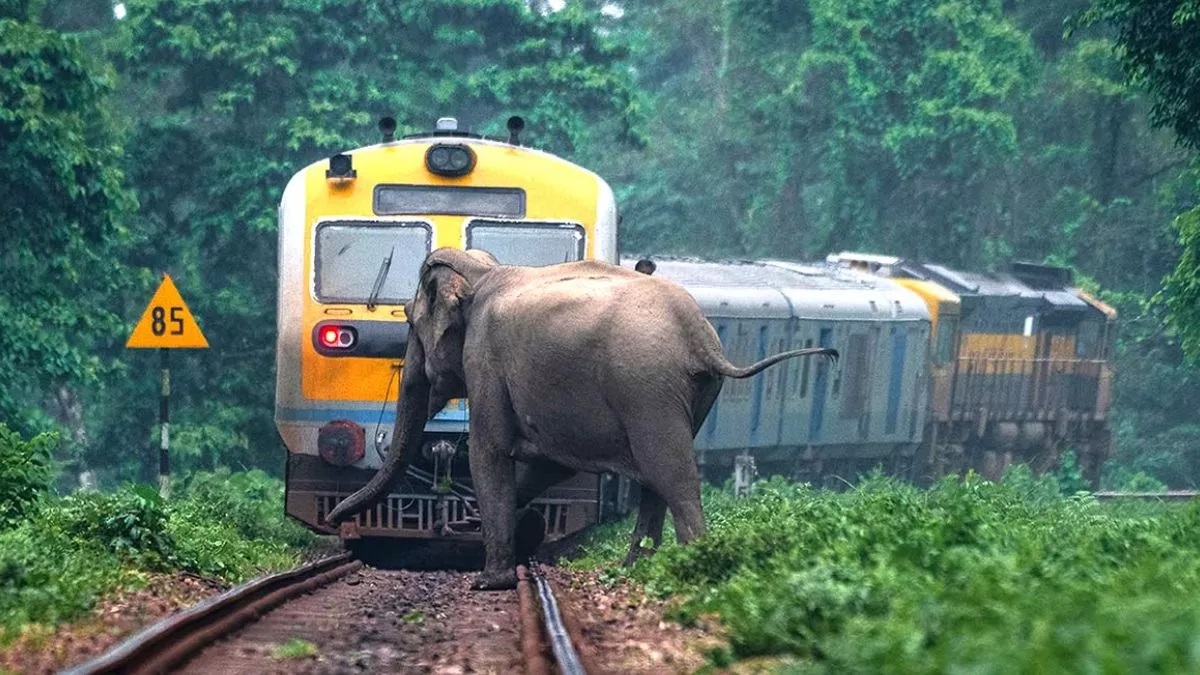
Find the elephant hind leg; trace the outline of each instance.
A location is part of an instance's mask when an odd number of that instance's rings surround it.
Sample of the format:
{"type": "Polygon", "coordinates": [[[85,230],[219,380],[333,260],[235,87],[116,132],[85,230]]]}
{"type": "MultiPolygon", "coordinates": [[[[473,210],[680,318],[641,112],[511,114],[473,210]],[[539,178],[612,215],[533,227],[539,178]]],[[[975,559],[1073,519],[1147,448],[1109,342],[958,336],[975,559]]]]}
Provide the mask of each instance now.
{"type": "Polygon", "coordinates": [[[630,428],[630,443],[635,463],[643,478],[642,484],[658,494],[671,510],[678,543],[686,543],[704,534],[706,530],[700,500],[700,476],[693,453],[692,431],[689,418],[684,414],[674,421],[664,421],[661,415],[656,419],[650,419],[630,428]]]}
{"type": "Polygon", "coordinates": [[[651,553],[659,547],[661,543],[667,504],[655,491],[646,486],[642,486],[640,492],[638,517],[632,535],[629,552],[624,562],[626,566],[631,565],[639,559],[651,553]],[[647,537],[651,538],[652,546],[648,549],[642,545],[643,541],[647,537]]]}
{"type": "Polygon", "coordinates": [[[722,376],[704,373],[694,376],[695,392],[692,409],[692,436],[694,437],[699,431],[706,419],[722,388],[723,380],[722,376]]]}
{"type": "Polygon", "coordinates": [[[535,554],[545,538],[547,523],[540,511],[532,507],[519,508],[516,514],[516,522],[514,532],[514,553],[518,563],[522,563],[535,554]]]}

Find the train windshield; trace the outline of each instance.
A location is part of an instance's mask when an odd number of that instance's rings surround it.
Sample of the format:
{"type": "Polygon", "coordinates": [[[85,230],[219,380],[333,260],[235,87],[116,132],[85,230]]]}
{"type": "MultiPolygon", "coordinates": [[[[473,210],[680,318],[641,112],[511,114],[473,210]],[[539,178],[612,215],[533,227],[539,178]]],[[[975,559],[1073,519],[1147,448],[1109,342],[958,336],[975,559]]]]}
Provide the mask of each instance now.
{"type": "Polygon", "coordinates": [[[467,249],[484,249],[497,258],[502,265],[543,266],[583,259],[585,238],[584,228],[578,224],[545,222],[473,220],[467,228],[467,249]]]}
{"type": "Polygon", "coordinates": [[[316,295],[320,302],[366,303],[370,300],[383,304],[400,304],[412,298],[416,289],[420,267],[430,250],[432,236],[430,224],[422,222],[339,221],[322,223],[318,226],[316,238],[316,295]]]}

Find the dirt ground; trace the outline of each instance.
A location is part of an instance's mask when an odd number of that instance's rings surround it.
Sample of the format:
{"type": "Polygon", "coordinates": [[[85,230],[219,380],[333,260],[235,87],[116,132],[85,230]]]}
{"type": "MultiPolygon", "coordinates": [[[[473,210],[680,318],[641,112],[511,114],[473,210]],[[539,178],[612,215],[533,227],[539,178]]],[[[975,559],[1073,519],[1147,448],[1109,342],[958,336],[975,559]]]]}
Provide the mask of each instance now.
{"type": "Polygon", "coordinates": [[[226,587],[218,582],[184,574],[166,575],[151,575],[146,588],[122,592],[100,602],[89,615],[78,621],[51,628],[41,626],[31,627],[14,642],[0,651],[0,672],[25,673],[53,673],[101,654],[127,636],[169,614],[224,591],[226,587]]]}
{"type": "Polygon", "coordinates": [[[611,673],[692,673],[705,664],[707,651],[723,644],[720,627],[715,621],[703,620],[693,627],[685,627],[663,618],[669,603],[647,597],[641,589],[629,583],[606,584],[600,581],[596,572],[547,568],[547,577],[574,608],[586,641],[597,657],[597,662],[611,673]]]}

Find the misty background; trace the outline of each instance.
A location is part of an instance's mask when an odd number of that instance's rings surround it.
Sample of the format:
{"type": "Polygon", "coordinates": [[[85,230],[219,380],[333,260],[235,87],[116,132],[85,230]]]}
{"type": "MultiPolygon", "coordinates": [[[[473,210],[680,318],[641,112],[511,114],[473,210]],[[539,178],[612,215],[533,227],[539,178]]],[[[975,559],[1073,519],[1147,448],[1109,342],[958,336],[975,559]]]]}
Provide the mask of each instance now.
{"type": "Polygon", "coordinates": [[[1136,38],[1121,23],[1143,3],[1126,0],[945,0],[641,0],[634,2],[487,0],[130,0],[115,10],[112,0],[0,0],[0,205],[0,420],[23,435],[56,430],[64,488],[89,470],[105,485],[153,479],[157,472],[158,354],[123,345],[164,272],[171,274],[213,348],[172,354],[172,470],[261,468],[279,475],[285,455],[273,424],[276,207],[287,178],[306,164],[379,139],[376,120],[394,115],[401,134],[430,129],[438,116],[456,116],[464,127],[500,138],[510,114],[526,117],[523,141],[592,168],[614,186],[622,216],[622,253],[813,260],[845,248],[904,256],[972,269],[999,269],[1014,259],[1063,265],[1120,312],[1114,428],[1118,453],[1105,469],[1105,482],[1119,486],[1140,475],[1179,488],[1200,483],[1200,369],[1188,359],[1187,288],[1200,289],[1188,233],[1200,199],[1196,139],[1163,108],[1163,78],[1136,70],[1136,38]]]}

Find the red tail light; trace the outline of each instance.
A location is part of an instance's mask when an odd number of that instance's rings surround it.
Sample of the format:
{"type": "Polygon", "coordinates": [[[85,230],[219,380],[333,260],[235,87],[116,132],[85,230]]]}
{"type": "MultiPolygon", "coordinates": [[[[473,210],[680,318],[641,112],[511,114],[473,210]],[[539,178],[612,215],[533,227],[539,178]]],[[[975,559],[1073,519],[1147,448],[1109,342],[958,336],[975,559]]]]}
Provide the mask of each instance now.
{"type": "Polygon", "coordinates": [[[319,330],[319,340],[322,347],[329,349],[349,349],[354,347],[357,341],[357,334],[355,330],[350,327],[332,325],[323,327],[319,330]]]}

